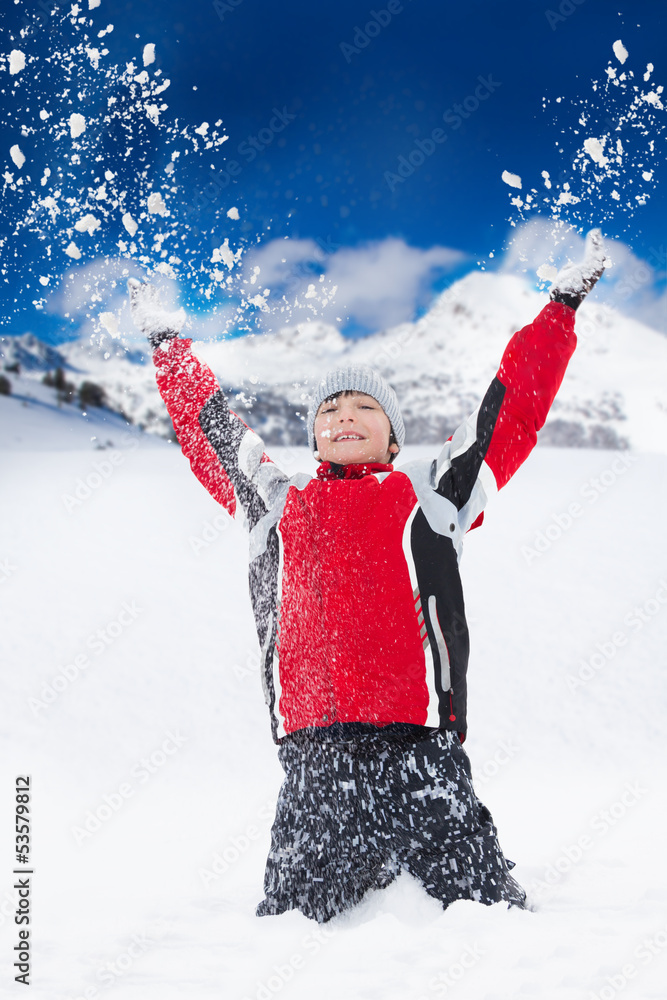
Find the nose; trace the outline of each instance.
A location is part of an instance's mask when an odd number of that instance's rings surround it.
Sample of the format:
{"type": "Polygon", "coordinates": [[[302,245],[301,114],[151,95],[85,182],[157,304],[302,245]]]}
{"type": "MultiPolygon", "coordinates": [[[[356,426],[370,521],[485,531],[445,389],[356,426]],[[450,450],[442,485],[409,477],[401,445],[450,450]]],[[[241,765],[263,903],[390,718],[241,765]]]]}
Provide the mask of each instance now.
{"type": "Polygon", "coordinates": [[[343,422],[347,420],[354,420],[356,417],[356,412],[354,407],[351,404],[347,403],[339,406],[338,419],[339,422],[343,422]]]}

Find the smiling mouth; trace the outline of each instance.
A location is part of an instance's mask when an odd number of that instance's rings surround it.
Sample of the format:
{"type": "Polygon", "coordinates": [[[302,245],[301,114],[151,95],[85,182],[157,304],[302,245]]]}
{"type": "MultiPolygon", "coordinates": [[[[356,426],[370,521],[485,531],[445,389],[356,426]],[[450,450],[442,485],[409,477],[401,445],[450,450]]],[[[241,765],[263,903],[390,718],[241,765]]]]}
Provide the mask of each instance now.
{"type": "Polygon", "coordinates": [[[334,443],[338,443],[342,441],[360,441],[365,439],[362,435],[350,434],[345,434],[339,436],[334,439],[334,443]]]}

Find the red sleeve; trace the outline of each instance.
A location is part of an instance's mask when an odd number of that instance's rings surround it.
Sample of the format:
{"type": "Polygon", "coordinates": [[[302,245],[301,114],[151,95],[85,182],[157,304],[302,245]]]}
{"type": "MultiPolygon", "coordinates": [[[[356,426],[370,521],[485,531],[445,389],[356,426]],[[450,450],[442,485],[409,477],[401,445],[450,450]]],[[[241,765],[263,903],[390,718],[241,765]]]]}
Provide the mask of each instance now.
{"type": "Polygon", "coordinates": [[[505,485],[531,452],[537,442],[537,433],[542,427],[563,379],[567,366],[576,346],[576,336],[574,330],[575,310],[561,303],[549,302],[533,322],[513,335],[503,355],[497,376],[505,391],[485,458],[494,475],[498,488],[505,485]]]}
{"type": "Polygon", "coordinates": [[[216,452],[199,424],[199,416],[206,402],[221,390],[213,372],[191,352],[191,338],[172,338],[156,348],[153,357],[156,368],[156,378],[158,387],[172,421],[178,441],[196,476],[216,501],[223,505],[232,516],[236,514],[236,497],[232,483],[216,452]]]}

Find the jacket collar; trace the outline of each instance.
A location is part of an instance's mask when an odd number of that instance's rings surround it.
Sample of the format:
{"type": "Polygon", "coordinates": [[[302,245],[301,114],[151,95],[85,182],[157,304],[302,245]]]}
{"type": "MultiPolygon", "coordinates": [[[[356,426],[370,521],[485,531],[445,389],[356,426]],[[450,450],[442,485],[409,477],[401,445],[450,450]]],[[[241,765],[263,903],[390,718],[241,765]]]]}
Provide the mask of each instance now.
{"type": "Polygon", "coordinates": [[[375,462],[359,464],[347,464],[343,465],[329,462],[322,462],[317,469],[317,477],[322,480],[343,479],[360,479],[369,474],[394,471],[394,466],[391,464],[375,463],[375,462]]]}

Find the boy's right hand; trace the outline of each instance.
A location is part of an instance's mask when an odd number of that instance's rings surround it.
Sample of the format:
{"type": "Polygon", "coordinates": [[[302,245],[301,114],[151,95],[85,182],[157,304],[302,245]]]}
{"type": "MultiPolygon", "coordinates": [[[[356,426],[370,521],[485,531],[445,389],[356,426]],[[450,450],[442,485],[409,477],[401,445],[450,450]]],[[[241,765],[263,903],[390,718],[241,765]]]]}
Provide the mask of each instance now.
{"type": "Polygon", "coordinates": [[[171,313],[165,309],[160,301],[159,290],[148,282],[130,278],[127,283],[130,297],[130,310],[134,324],[148,337],[153,349],[157,348],[164,340],[175,337],[180,333],[186,318],[186,314],[182,308],[171,313]]]}

